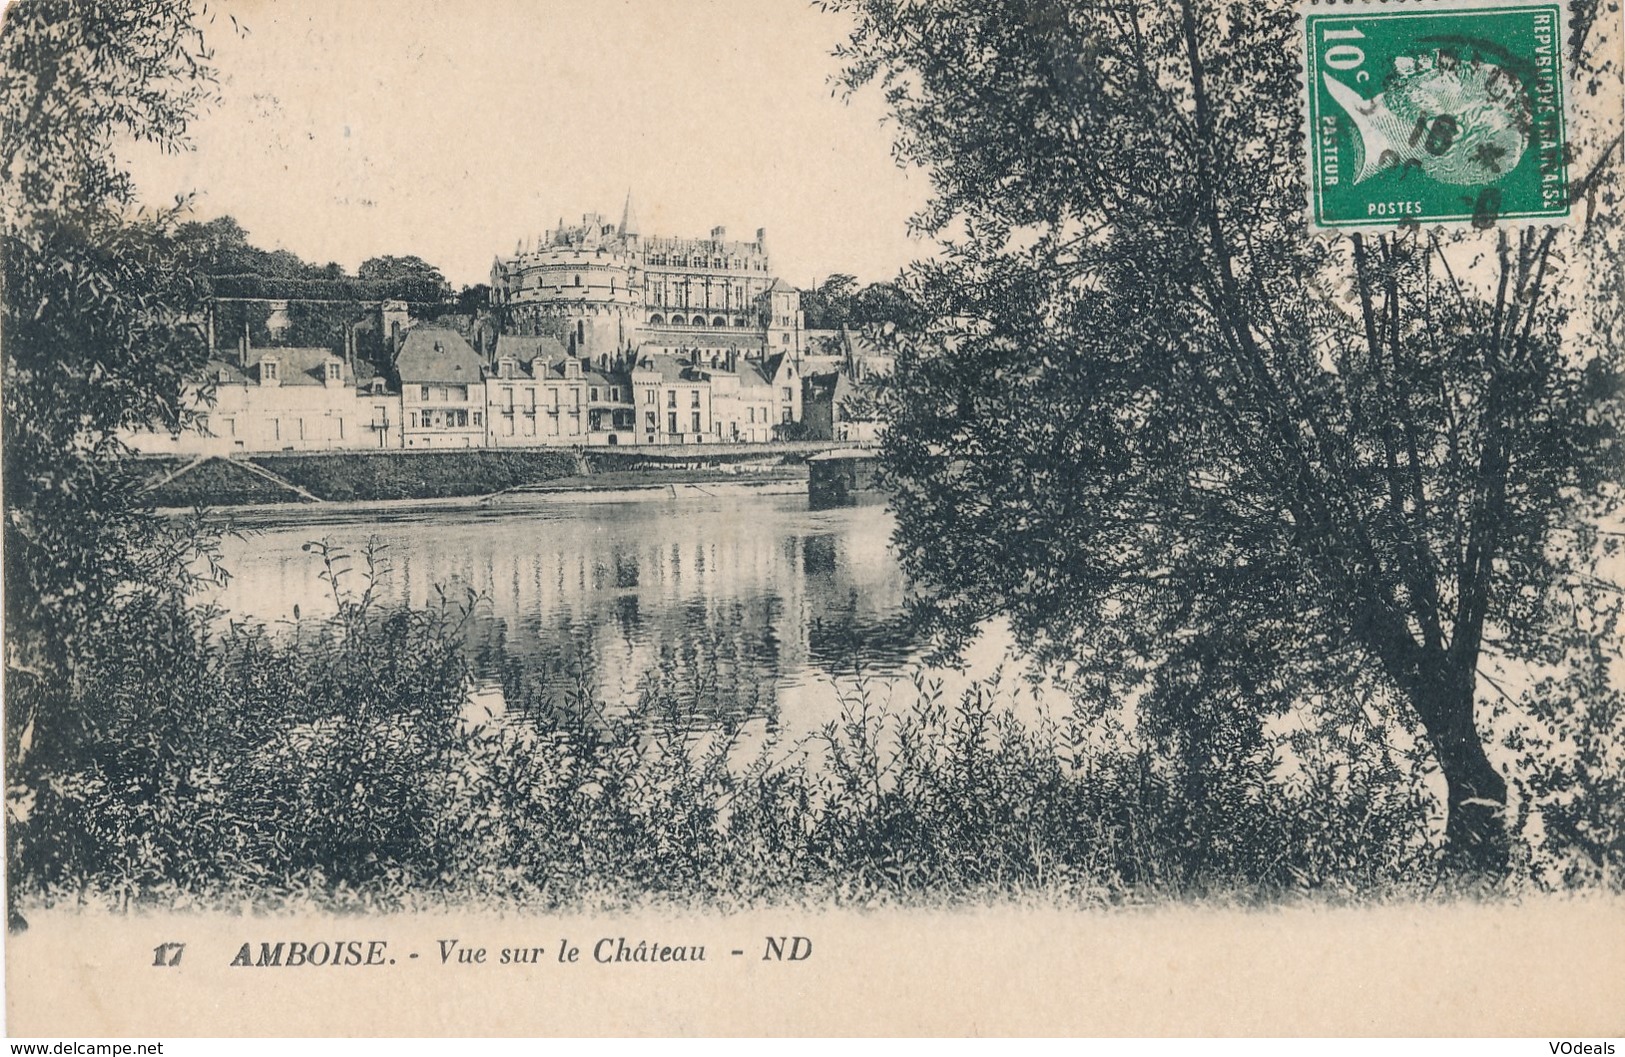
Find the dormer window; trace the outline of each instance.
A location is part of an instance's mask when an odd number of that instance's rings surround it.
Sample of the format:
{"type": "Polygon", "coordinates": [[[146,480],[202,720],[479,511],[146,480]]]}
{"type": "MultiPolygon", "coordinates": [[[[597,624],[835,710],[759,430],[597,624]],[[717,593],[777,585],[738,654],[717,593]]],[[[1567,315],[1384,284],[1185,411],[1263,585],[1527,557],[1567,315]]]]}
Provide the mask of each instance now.
{"type": "Polygon", "coordinates": [[[341,380],[342,374],[342,365],[337,359],[326,363],[326,379],[329,381],[337,381],[341,380]]]}
{"type": "Polygon", "coordinates": [[[273,381],[278,379],[278,362],[274,359],[266,359],[261,361],[260,368],[262,381],[273,381]]]}

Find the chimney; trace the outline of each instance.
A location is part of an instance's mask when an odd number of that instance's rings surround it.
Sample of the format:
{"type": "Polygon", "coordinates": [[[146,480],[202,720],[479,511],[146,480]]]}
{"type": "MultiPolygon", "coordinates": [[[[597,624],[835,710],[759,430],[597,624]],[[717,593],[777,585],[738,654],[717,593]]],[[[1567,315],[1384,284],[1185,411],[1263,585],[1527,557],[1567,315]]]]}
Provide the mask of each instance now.
{"type": "Polygon", "coordinates": [[[249,351],[250,347],[249,330],[249,323],[245,320],[243,327],[243,331],[239,346],[239,354],[240,366],[246,369],[249,365],[249,351]]]}

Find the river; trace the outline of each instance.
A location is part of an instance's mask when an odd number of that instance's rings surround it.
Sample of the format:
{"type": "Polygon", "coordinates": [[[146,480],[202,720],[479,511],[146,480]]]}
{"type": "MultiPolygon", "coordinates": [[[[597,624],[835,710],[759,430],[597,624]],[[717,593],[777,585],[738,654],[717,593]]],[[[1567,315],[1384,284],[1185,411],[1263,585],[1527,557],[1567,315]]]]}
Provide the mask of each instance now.
{"type": "Polygon", "coordinates": [[[804,491],[685,487],[678,493],[516,495],[490,505],[396,504],[381,510],[302,506],[247,516],[240,537],[227,537],[223,558],[232,580],[211,596],[234,617],[284,626],[329,615],[336,608],[320,550],[336,555],[341,587],[354,596],[367,587],[364,554],[370,546],[377,557],[376,592],[384,603],[473,605],[467,632],[477,675],[487,690],[500,685],[506,710],[571,710],[588,698],[616,707],[631,703],[653,671],[693,691],[710,718],[760,718],[789,731],[809,731],[839,715],[839,688],[892,684],[919,652],[905,611],[908,585],[889,543],[895,521],[881,505],[811,511],[804,491]]]}

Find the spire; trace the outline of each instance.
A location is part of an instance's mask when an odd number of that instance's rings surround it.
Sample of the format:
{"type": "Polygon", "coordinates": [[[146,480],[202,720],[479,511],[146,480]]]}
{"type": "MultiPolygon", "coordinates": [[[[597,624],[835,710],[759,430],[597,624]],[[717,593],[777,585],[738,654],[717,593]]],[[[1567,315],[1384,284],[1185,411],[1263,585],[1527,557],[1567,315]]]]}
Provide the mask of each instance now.
{"type": "Polygon", "coordinates": [[[627,193],[621,221],[618,234],[622,237],[639,234],[637,221],[633,206],[630,188],[627,193]]]}

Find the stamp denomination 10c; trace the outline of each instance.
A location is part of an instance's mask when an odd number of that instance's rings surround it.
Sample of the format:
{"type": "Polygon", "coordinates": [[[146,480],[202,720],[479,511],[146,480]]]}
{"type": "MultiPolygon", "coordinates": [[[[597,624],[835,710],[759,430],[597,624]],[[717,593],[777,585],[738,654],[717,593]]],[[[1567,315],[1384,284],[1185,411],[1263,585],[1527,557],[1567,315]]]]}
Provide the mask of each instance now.
{"type": "Polygon", "coordinates": [[[1561,6],[1557,3],[1418,3],[1377,4],[1309,10],[1303,20],[1307,61],[1309,187],[1312,224],[1323,229],[1389,228],[1404,223],[1492,226],[1503,220],[1558,222],[1570,215],[1561,6]]]}

